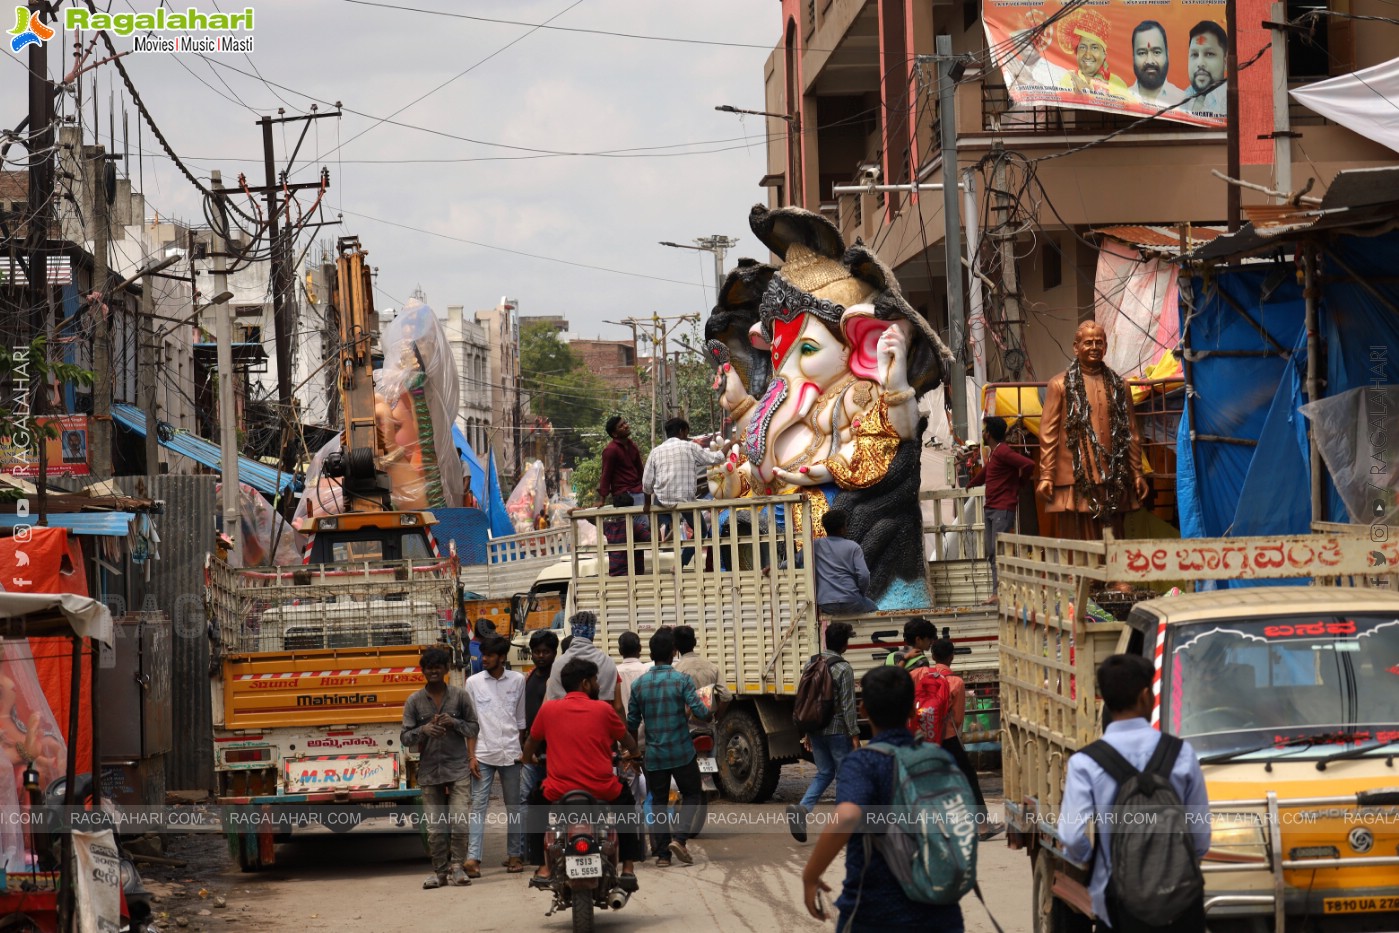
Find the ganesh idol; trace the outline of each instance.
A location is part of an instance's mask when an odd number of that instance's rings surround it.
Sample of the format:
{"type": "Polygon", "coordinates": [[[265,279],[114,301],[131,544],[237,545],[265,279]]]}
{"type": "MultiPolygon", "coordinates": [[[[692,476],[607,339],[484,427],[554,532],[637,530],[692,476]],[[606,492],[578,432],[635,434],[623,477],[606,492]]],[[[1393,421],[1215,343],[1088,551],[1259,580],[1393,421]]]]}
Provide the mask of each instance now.
{"type": "Polygon", "coordinates": [[[922,434],[927,425],[917,406],[921,395],[939,385],[950,364],[951,355],[923,316],[908,305],[890,271],[861,243],[847,249],[836,226],[822,216],[799,209],[754,207],[749,216],[753,231],[782,261],[780,268],[743,259],[728,276],[706,325],[707,348],[718,369],[715,386],[735,428],[736,448],[726,463],[710,475],[716,497],[801,493],[810,501],[814,537],[823,534],[819,519],[831,508],[843,509],[851,516],[847,536],[860,543],[871,572],[870,597],[883,609],[907,609],[928,606],[918,493],[922,434]]]}

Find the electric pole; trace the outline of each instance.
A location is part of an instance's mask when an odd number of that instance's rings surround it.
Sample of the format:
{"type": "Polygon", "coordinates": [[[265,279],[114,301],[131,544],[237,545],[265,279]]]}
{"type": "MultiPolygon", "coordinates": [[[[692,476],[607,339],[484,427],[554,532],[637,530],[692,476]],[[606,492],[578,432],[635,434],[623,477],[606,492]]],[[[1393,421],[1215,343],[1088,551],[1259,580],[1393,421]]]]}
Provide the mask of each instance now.
{"type": "Polygon", "coordinates": [[[101,145],[87,149],[88,165],[95,167],[93,207],[93,257],[92,290],[88,312],[93,321],[93,414],[89,433],[92,474],[99,479],[111,478],[113,463],[111,445],[112,440],[111,319],[107,303],[109,206],[107,178],[110,164],[101,145]]]}
{"type": "MultiPolygon", "coordinates": [[[[49,285],[46,260],[53,193],[54,138],[53,89],[47,75],[48,59],[46,42],[30,43],[28,54],[29,136],[26,152],[29,163],[26,236],[29,343],[48,332],[49,285]]],[[[47,367],[34,367],[32,363],[34,397],[31,412],[34,428],[29,434],[37,440],[38,452],[36,525],[47,525],[47,443],[39,429],[39,417],[45,412],[48,389],[47,367]]],[[[48,13],[49,5],[41,0],[30,0],[30,15],[53,21],[48,13]]],[[[70,857],[72,851],[65,846],[65,858],[70,857]]],[[[53,351],[46,344],[45,355],[53,351]]]]}
{"type": "MultiPolygon", "coordinates": [[[[138,373],[140,384],[140,395],[146,421],[145,448],[146,472],[148,476],[153,477],[159,474],[157,402],[156,397],[156,371],[160,364],[154,325],[154,275],[146,274],[142,282],[139,302],[141,358],[138,373]]],[[[153,490],[148,486],[147,495],[153,497],[153,490]]]]}
{"type": "MultiPolygon", "coordinates": [[[[1014,235],[1011,222],[1015,204],[1009,189],[1008,175],[1001,145],[998,140],[993,146],[994,164],[992,182],[996,220],[994,238],[997,243],[1002,312],[1001,318],[1006,334],[1015,333],[1015,341],[1005,341],[1017,348],[1023,347],[1023,333],[1014,235]]],[[[1013,381],[1019,381],[1023,364],[1023,352],[1018,355],[1007,353],[1011,363],[1018,362],[1022,365],[1007,365],[1008,374],[1013,381]]]]}
{"type": "Polygon", "coordinates": [[[638,327],[645,329],[649,324],[650,330],[646,335],[651,344],[652,374],[651,441],[653,447],[656,442],[657,411],[660,407],[670,411],[670,406],[679,404],[678,384],[668,356],[668,341],[670,332],[681,323],[700,321],[700,315],[696,313],[682,315],[664,316],[653,313],[650,319],[627,318],[615,323],[632,327],[634,335],[638,327]],[[657,395],[659,385],[659,401],[657,395]]]}
{"type": "MultiPolygon", "coordinates": [[[[1240,126],[1238,83],[1238,24],[1236,0],[1225,0],[1227,44],[1226,57],[1226,107],[1227,173],[1231,179],[1241,179],[1240,126]]],[[[1238,231],[1241,221],[1241,186],[1229,183],[1226,187],[1227,209],[1227,227],[1229,232],[1238,231]]]]}
{"type": "Polygon", "coordinates": [[[713,253],[714,258],[715,272],[715,305],[719,301],[718,296],[724,280],[725,275],[724,258],[728,250],[738,243],[737,239],[719,235],[695,238],[695,246],[690,246],[667,241],[660,241],[660,245],[680,249],[686,249],[713,253]]]}
{"type": "MultiPolygon", "coordinates": [[[[286,202],[279,203],[278,194],[313,188],[322,189],[329,187],[329,171],[322,167],[318,182],[289,184],[286,173],[294,162],[313,120],[341,116],[338,103],[336,111],[321,114],[313,104],[310,114],[286,117],[284,108],[278,108],[278,117],[263,116],[257,123],[261,126],[264,151],[265,183],[263,187],[247,189],[252,193],[263,194],[267,205],[268,221],[267,232],[270,261],[270,280],[273,302],[275,346],[279,411],[284,419],[293,418],[295,409],[292,394],[292,366],[291,361],[294,324],[290,299],[294,274],[290,267],[290,242],[284,238],[288,232],[281,229],[279,214],[286,202]],[[288,160],[287,169],[278,174],[275,165],[273,125],[304,120],[304,125],[296,146],[288,160]]],[[[282,450],[282,468],[289,472],[295,469],[297,461],[290,444],[282,450]]]]}
{"type": "Polygon", "coordinates": [[[957,185],[957,131],[955,113],[955,93],[956,83],[953,73],[955,63],[950,35],[938,35],[935,47],[938,69],[939,119],[941,135],[941,154],[944,180],[943,197],[944,203],[945,251],[949,336],[954,361],[948,381],[949,396],[953,409],[953,430],[957,441],[967,438],[965,367],[965,311],[961,262],[961,246],[960,213],[957,185]]]}
{"type": "MultiPolygon", "coordinates": [[[[227,303],[229,296],[227,289],[227,244],[222,237],[216,235],[211,243],[214,290],[214,312],[216,323],[218,414],[221,456],[223,531],[232,543],[231,555],[235,566],[241,566],[242,548],[238,453],[233,374],[231,309],[227,303]]],[[[224,216],[223,188],[220,170],[211,172],[211,184],[216,198],[215,211],[224,216]]],[[[228,229],[225,217],[222,227],[228,229]]]]}

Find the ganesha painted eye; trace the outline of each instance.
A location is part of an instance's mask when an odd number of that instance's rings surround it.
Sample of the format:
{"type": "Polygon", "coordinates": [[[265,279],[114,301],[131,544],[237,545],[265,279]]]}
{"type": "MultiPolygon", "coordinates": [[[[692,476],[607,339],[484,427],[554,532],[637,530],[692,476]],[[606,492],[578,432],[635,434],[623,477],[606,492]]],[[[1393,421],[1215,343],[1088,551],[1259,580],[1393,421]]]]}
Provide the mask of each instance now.
{"type": "Polygon", "coordinates": [[[800,344],[799,348],[801,355],[811,355],[817,353],[822,348],[817,344],[807,339],[800,344]]]}

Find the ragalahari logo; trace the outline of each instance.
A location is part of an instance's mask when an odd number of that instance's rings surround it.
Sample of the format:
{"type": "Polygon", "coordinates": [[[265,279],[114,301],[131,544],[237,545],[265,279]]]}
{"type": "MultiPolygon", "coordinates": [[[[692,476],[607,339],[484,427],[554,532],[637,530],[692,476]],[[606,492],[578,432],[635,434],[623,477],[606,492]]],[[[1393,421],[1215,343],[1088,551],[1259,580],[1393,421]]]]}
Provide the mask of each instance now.
{"type": "Polygon", "coordinates": [[[26,7],[18,5],[15,9],[16,19],[16,26],[10,31],[12,52],[18,53],[30,45],[41,45],[55,35],[55,30],[43,24],[38,13],[33,13],[26,7]]]}

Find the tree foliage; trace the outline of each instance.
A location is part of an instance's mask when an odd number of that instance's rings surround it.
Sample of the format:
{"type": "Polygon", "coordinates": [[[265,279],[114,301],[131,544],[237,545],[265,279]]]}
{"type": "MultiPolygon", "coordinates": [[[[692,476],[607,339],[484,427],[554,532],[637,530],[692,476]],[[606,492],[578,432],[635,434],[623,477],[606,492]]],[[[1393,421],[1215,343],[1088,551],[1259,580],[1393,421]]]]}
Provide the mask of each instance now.
{"type": "Polygon", "coordinates": [[[563,341],[548,323],[532,322],[522,328],[520,340],[521,381],[532,413],[548,418],[560,438],[564,464],[570,464],[588,451],[582,439],[585,433],[605,420],[614,405],[615,392],[585,366],[581,358],[563,341]]]}
{"type": "MultiPolygon", "coordinates": [[[[49,357],[46,336],[40,335],[26,348],[14,348],[0,347],[0,385],[11,387],[20,382],[28,382],[31,394],[36,388],[55,382],[62,384],[70,383],[80,386],[91,386],[95,374],[76,365],[49,357]]],[[[26,435],[36,442],[41,438],[57,438],[57,428],[51,423],[40,425],[33,421],[30,413],[10,406],[14,397],[11,388],[0,403],[0,438],[10,438],[16,435],[26,435]]]]}

